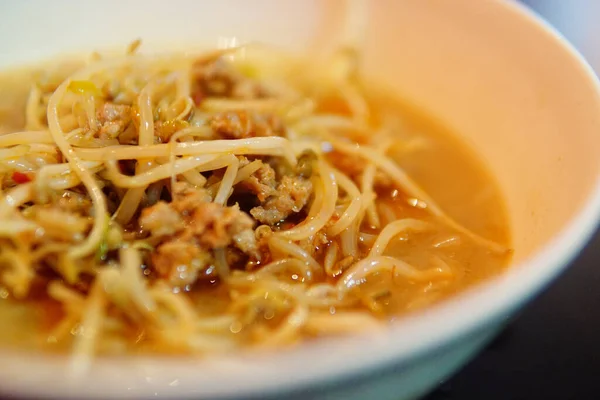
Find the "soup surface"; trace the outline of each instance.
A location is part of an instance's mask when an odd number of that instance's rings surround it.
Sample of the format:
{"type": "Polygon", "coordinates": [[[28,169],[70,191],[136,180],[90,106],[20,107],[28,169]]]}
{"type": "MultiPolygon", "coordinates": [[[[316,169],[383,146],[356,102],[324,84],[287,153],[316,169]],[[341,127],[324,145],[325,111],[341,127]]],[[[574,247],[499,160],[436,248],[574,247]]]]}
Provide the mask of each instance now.
{"type": "Polygon", "coordinates": [[[337,55],[321,68],[308,68],[305,62],[261,48],[242,48],[197,55],[145,56],[99,57],[59,60],[3,73],[0,77],[0,176],[2,188],[0,251],[0,343],[50,351],[73,351],[75,357],[133,352],[202,353],[245,348],[286,346],[319,336],[349,334],[368,329],[384,329],[387,321],[430,305],[502,271],[510,260],[510,239],[502,196],[482,162],[459,139],[434,121],[356,77],[350,54],[337,55]]]}

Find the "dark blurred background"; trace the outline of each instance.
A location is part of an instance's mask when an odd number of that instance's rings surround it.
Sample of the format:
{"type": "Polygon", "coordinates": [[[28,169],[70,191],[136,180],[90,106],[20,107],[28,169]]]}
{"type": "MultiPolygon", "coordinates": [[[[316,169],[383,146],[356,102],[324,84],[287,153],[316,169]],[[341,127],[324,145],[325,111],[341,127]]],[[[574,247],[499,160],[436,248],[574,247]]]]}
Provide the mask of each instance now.
{"type": "MultiPolygon", "coordinates": [[[[574,399],[579,400],[600,399],[600,231],[567,271],[538,298],[532,303],[481,354],[461,371],[445,382],[424,400],[485,400],[574,399]]],[[[582,52],[596,71],[600,72],[600,0],[521,0],[553,25],[582,52]]]]}

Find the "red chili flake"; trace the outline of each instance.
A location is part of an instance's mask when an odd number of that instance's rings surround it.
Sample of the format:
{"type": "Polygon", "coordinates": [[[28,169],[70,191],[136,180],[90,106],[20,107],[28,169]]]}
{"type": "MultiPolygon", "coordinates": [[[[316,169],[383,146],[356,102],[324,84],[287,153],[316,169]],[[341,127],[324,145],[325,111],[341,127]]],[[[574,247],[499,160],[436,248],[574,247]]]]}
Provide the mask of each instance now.
{"type": "Polygon", "coordinates": [[[31,181],[32,180],[29,175],[16,171],[12,173],[12,179],[15,183],[20,184],[27,183],[31,181]]]}

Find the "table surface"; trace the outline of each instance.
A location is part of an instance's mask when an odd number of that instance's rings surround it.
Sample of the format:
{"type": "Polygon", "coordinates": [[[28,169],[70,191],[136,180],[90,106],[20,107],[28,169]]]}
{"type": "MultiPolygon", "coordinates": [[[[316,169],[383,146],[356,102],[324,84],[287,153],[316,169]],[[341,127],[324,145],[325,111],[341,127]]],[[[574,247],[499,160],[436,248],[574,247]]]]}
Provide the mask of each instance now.
{"type": "MultiPolygon", "coordinates": [[[[598,387],[600,364],[600,231],[566,272],[524,310],[510,326],[503,332],[480,355],[453,377],[447,380],[424,400],[469,400],[572,399],[583,400],[600,398],[598,387]]],[[[523,0],[554,25],[584,54],[596,71],[600,71],[600,25],[594,22],[600,18],[600,0],[523,0]]]]}

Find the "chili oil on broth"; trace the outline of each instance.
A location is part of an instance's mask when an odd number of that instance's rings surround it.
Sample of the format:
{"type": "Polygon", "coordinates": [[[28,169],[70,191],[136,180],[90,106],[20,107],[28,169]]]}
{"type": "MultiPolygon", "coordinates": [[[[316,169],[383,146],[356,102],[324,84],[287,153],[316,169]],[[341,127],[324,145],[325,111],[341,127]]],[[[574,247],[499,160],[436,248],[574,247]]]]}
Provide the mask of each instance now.
{"type": "MultiPolygon", "coordinates": [[[[503,198],[489,172],[475,154],[452,133],[437,124],[430,118],[385,93],[373,92],[366,97],[377,121],[391,115],[401,121],[394,133],[399,142],[392,144],[387,154],[415,180],[453,218],[476,233],[499,244],[510,246],[510,235],[503,198]]],[[[436,228],[423,232],[406,232],[394,238],[387,248],[385,254],[399,258],[420,269],[435,268],[437,258],[452,268],[454,275],[452,280],[418,283],[401,278],[391,279],[389,273],[375,273],[358,289],[354,289],[363,300],[354,310],[368,310],[384,319],[394,318],[430,305],[483,280],[502,272],[509,262],[509,254],[497,254],[473,243],[469,239],[440,223],[423,208],[424,204],[393,187],[377,188],[377,205],[382,221],[405,218],[411,218],[431,222],[436,228]]],[[[62,352],[67,352],[72,344],[68,341],[55,341],[49,334],[64,317],[61,304],[46,296],[43,279],[39,279],[26,301],[14,301],[6,288],[0,288],[0,320],[5,322],[0,338],[3,345],[62,352]]],[[[0,75],[0,135],[24,129],[24,110],[30,88],[46,65],[41,67],[14,70],[0,75]]],[[[194,304],[203,304],[202,311],[213,318],[228,310],[231,301],[229,292],[218,284],[204,282],[183,295],[190,296],[194,304]]],[[[178,349],[174,346],[163,347],[145,340],[143,330],[132,328],[128,333],[127,345],[117,339],[112,346],[109,339],[101,352],[119,354],[123,352],[185,353],[185,349],[178,349]]],[[[252,334],[236,324],[230,328],[231,335],[242,336],[242,343],[253,344],[252,334]]],[[[56,70],[61,79],[67,77],[80,63],[69,62],[56,70]]],[[[343,108],[334,101],[322,103],[323,110],[338,112],[343,108]]],[[[276,326],[286,315],[268,315],[266,325],[276,326]]],[[[380,231],[364,225],[366,243],[380,231]]],[[[363,244],[361,256],[366,256],[370,247],[363,244]]],[[[320,277],[323,282],[336,282],[333,278],[320,277]]],[[[323,264],[323,251],[318,261],[323,264]]],[[[72,335],[78,335],[74,325],[72,335]]]]}

